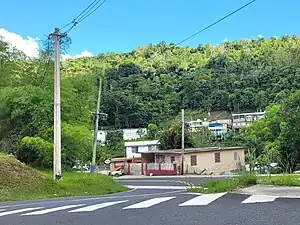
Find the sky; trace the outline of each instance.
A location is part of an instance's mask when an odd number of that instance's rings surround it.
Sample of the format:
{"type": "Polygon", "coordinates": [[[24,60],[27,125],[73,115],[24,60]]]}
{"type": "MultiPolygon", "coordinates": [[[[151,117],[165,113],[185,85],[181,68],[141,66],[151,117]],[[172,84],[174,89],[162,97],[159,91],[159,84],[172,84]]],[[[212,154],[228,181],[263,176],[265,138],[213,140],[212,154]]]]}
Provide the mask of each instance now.
{"type": "MultiPolygon", "coordinates": [[[[95,55],[107,52],[130,52],[138,47],[161,42],[176,43],[250,1],[250,0],[122,0],[106,0],[108,1],[93,14],[73,29],[69,34],[72,39],[72,44],[65,58],[70,58],[95,55]]],[[[0,36],[3,36],[5,41],[9,42],[30,56],[36,56],[41,45],[41,40],[45,39],[45,35],[53,32],[55,27],[60,27],[71,21],[93,0],[53,0],[49,1],[33,0],[14,0],[6,1],[2,0],[0,18],[0,36]]],[[[253,4],[211,28],[196,36],[181,45],[196,47],[200,44],[211,43],[215,45],[227,40],[229,41],[261,36],[268,38],[278,36],[288,35],[300,35],[300,0],[257,0],[253,4]]]]}

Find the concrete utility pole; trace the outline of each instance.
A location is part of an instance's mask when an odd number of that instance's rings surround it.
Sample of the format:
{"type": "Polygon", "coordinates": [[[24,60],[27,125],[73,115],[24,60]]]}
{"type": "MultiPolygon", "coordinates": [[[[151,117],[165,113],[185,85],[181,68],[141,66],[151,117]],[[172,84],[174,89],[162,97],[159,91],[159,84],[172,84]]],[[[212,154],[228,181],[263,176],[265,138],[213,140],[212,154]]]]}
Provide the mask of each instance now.
{"type": "Polygon", "coordinates": [[[94,134],[93,151],[92,162],[91,169],[91,173],[94,173],[96,168],[96,154],[97,142],[97,138],[99,122],[99,114],[101,97],[102,87],[102,80],[100,77],[99,81],[99,85],[98,96],[97,103],[96,116],[95,121],[94,134]]]}
{"type": "Polygon", "coordinates": [[[60,45],[59,40],[62,36],[60,33],[58,28],[55,28],[55,30],[53,34],[55,45],[55,54],[54,75],[54,144],[53,171],[53,175],[55,180],[59,180],[62,176],[61,171],[61,110],[60,89],[60,45]]]}
{"type": "Polygon", "coordinates": [[[185,129],[184,114],[184,109],[182,109],[182,114],[181,112],[182,116],[182,144],[181,159],[181,173],[183,176],[184,170],[184,151],[185,145],[184,141],[185,135],[184,137],[185,133],[184,135],[185,129]]]}

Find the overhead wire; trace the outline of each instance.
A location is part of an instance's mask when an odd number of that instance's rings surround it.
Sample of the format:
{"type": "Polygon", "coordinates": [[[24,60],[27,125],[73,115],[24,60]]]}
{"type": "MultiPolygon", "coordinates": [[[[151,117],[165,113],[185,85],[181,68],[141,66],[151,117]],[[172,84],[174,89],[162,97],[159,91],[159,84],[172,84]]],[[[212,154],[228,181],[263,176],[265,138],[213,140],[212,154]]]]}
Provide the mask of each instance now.
{"type": "Polygon", "coordinates": [[[200,30],[186,38],[176,44],[177,45],[179,45],[188,40],[199,34],[213,26],[229,17],[236,13],[244,8],[245,8],[255,2],[257,0],[253,0],[235,10],[232,12],[228,14],[216,21],[200,30]]]}
{"type": "Polygon", "coordinates": [[[87,14],[83,17],[79,19],[77,23],[79,23],[86,19],[88,17],[101,7],[107,0],[105,0],[101,3],[99,3],[101,4],[97,6],[94,10],[87,14]]]}
{"type": "Polygon", "coordinates": [[[59,29],[61,30],[68,27],[70,28],[68,30],[64,32],[64,34],[68,34],[71,30],[81,22],[91,15],[103,5],[107,0],[95,0],[91,3],[78,15],[70,22],[59,29]]]}
{"type": "Polygon", "coordinates": [[[47,72],[48,70],[51,59],[50,50],[50,40],[52,36],[52,34],[49,34],[48,37],[47,41],[48,41],[46,49],[47,58],[43,69],[41,82],[43,83],[47,72]]]}

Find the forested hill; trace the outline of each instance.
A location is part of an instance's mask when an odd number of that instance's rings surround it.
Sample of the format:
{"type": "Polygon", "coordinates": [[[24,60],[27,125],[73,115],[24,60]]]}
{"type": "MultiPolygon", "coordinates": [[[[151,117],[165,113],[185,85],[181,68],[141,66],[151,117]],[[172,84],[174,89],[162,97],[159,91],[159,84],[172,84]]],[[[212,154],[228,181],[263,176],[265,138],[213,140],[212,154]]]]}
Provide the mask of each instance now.
{"type": "Polygon", "coordinates": [[[249,110],[264,110],[269,103],[278,103],[290,93],[296,89],[300,89],[300,38],[286,36],[281,38],[236,41],[223,43],[217,46],[213,46],[209,44],[201,45],[197,48],[187,47],[183,48],[170,44],[163,43],[138,48],[130,53],[120,54],[109,53],[90,58],[82,58],[64,62],[64,75],[73,77],[88,76],[96,71],[104,76],[106,81],[102,110],[109,113],[108,124],[120,127],[138,127],[153,122],[157,122],[176,116],[182,107],[194,110],[200,110],[205,112],[217,110],[226,110],[235,112],[249,110]]]}
{"type": "MultiPolygon", "coordinates": [[[[213,46],[209,44],[201,45],[197,48],[187,47],[183,48],[170,44],[162,43],[138,48],[130,53],[117,54],[113,53],[101,54],[96,57],[67,60],[62,63],[61,95],[62,101],[62,128],[63,160],[72,163],[81,154],[85,154],[90,147],[92,124],[91,112],[95,110],[95,105],[97,93],[97,79],[100,75],[104,81],[101,103],[102,112],[108,113],[108,120],[102,124],[118,128],[139,127],[152,123],[159,125],[162,121],[174,118],[180,111],[182,107],[195,111],[206,113],[210,111],[223,110],[233,112],[249,110],[264,110],[266,106],[272,103],[279,103],[295,90],[300,88],[300,37],[286,37],[280,38],[235,41],[213,46]]],[[[47,63],[47,57],[43,53],[40,59],[29,59],[22,53],[16,50],[12,51],[11,47],[0,39],[0,151],[15,152],[23,162],[30,158],[40,166],[49,166],[51,162],[53,133],[53,64],[51,60],[47,63]],[[31,149],[40,149],[43,153],[43,160],[31,149]],[[49,161],[43,161],[47,156],[49,161]]]]}

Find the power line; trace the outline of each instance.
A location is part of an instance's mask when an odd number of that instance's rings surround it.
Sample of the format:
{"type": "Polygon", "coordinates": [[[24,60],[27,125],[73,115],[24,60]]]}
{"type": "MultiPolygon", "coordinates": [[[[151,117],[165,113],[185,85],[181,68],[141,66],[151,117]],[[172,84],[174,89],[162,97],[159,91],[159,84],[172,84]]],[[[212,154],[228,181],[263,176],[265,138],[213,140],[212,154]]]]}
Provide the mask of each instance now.
{"type": "Polygon", "coordinates": [[[195,36],[204,31],[215,25],[220,22],[234,14],[246,7],[250,5],[256,1],[257,0],[253,0],[244,5],[234,11],[230,13],[218,20],[214,22],[208,26],[207,26],[199,31],[184,39],[176,44],[177,45],[179,45],[195,36]]]}
{"type": "MultiPolygon", "coordinates": [[[[94,0],[91,4],[86,7],[74,20],[75,21],[84,13],[98,0],[94,0]]],[[[97,2],[96,4],[98,4],[97,2]]],[[[93,8],[93,7],[92,6],[92,8],[93,8]]]]}
{"type": "Polygon", "coordinates": [[[48,70],[51,59],[50,50],[50,39],[52,38],[52,34],[49,34],[47,40],[47,45],[46,49],[47,59],[44,61],[46,61],[44,65],[42,76],[42,78],[41,82],[43,83],[45,78],[45,76],[48,70]]]}
{"type": "Polygon", "coordinates": [[[88,17],[101,7],[107,0],[101,1],[103,0],[95,0],[87,6],[83,11],[70,22],[59,29],[61,30],[65,28],[70,26],[70,27],[66,32],[65,30],[64,34],[68,34],[73,28],[88,17]]]}
{"type": "Polygon", "coordinates": [[[79,19],[78,23],[82,22],[84,20],[92,14],[102,6],[107,0],[105,0],[101,3],[99,4],[101,5],[99,5],[91,12],[83,17],[84,18],[79,19]]]}

